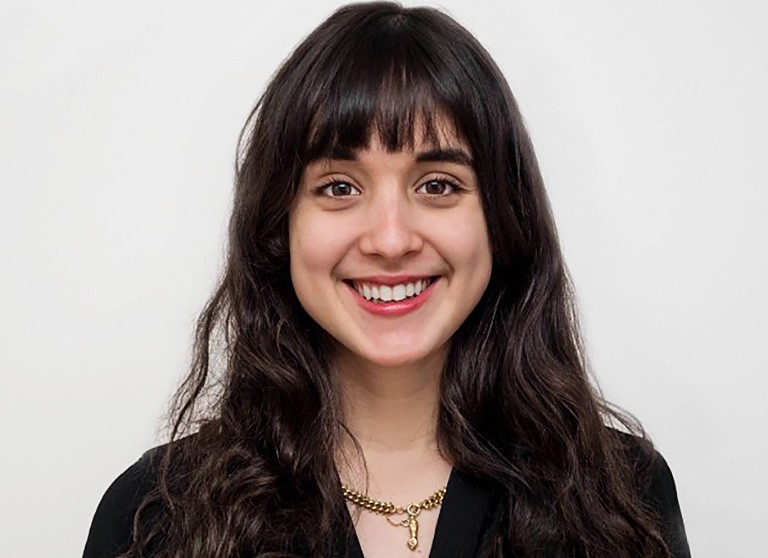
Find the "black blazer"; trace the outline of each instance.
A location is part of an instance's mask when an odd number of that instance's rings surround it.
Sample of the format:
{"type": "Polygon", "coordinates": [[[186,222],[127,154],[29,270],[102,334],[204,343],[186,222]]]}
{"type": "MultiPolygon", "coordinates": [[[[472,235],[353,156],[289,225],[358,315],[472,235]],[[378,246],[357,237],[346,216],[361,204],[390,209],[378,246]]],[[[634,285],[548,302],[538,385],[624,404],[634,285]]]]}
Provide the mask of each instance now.
{"type": "MultiPolygon", "coordinates": [[[[455,469],[450,475],[444,500],[440,509],[434,538],[430,554],[430,558],[471,558],[477,556],[491,533],[491,526],[496,515],[496,506],[490,489],[479,484],[470,477],[455,469]]],[[[133,516],[142,499],[155,486],[161,447],[147,453],[113,482],[104,495],[95,513],[83,555],[84,558],[113,558],[128,548],[131,540],[133,516]]],[[[691,558],[672,473],[661,454],[656,453],[651,470],[650,481],[643,495],[645,502],[659,513],[662,523],[662,533],[674,558],[691,558]]],[[[337,557],[364,558],[359,542],[351,528],[351,517],[347,513],[340,521],[338,533],[352,533],[351,537],[339,537],[337,557]]]]}

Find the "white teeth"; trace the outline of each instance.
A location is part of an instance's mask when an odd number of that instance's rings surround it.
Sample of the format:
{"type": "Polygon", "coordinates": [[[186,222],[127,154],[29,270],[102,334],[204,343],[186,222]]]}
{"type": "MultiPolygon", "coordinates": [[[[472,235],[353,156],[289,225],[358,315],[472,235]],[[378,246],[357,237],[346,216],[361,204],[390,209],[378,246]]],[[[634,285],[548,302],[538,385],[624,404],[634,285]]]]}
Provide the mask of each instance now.
{"type": "Polygon", "coordinates": [[[392,296],[395,301],[400,301],[406,298],[406,285],[397,285],[392,288],[392,296]]]}
{"type": "Polygon", "coordinates": [[[384,302],[397,301],[401,301],[408,297],[417,296],[431,283],[430,278],[413,282],[405,283],[391,286],[385,285],[377,285],[355,282],[354,285],[358,293],[366,299],[370,301],[379,301],[384,302]]]}

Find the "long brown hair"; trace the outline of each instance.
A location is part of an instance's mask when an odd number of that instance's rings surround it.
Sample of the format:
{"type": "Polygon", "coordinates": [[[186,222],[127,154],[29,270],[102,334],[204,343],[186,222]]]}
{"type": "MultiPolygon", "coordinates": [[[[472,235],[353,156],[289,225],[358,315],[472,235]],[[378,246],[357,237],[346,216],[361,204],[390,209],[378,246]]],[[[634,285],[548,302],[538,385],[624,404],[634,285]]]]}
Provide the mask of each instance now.
{"type": "Polygon", "coordinates": [[[241,139],[227,261],[221,282],[199,319],[192,371],[177,393],[171,444],[166,451],[157,487],[137,511],[131,557],[149,552],[162,557],[331,555],[335,520],[344,512],[333,457],[344,428],[330,367],[332,354],[327,334],[308,317],[295,296],[289,275],[288,216],[305,163],[335,147],[362,148],[375,133],[389,150],[410,146],[417,130],[433,136],[437,119],[447,116],[471,148],[492,245],[494,269],[483,298],[453,338],[441,382],[438,440],[442,453],[458,469],[494,486],[500,509],[486,555],[620,557],[669,555],[656,525],[636,494],[636,465],[624,446],[635,440],[604,426],[617,420],[629,428],[639,428],[603,402],[588,377],[579,338],[572,293],[535,154],[512,93],[492,59],[471,34],[446,15],[432,9],[377,3],[344,6],[312,32],[280,67],[246,123],[241,139]]]}

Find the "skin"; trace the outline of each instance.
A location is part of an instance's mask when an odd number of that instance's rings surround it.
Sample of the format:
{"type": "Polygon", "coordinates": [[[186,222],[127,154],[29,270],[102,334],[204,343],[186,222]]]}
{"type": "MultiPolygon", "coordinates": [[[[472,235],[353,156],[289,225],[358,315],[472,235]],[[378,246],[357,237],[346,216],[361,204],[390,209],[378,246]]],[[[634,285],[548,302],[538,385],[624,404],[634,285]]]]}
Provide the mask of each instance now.
{"type": "MultiPolygon", "coordinates": [[[[437,147],[417,138],[413,150],[388,152],[374,136],[368,148],[336,158],[313,161],[304,171],[299,192],[290,213],[289,230],[292,281],[298,298],[310,316],[334,338],[336,347],[334,366],[341,387],[345,424],[363,449],[361,457],[350,441],[340,452],[336,463],[343,483],[381,499],[403,504],[422,500],[447,482],[451,466],[438,451],[435,434],[440,376],[451,337],[481,298],[491,275],[492,256],[482,205],[468,147],[453,134],[442,133],[437,147]],[[422,305],[404,314],[383,316],[367,309],[350,282],[365,277],[385,278],[395,276],[437,277],[422,305]]],[[[407,529],[391,527],[382,516],[350,508],[364,553],[368,557],[426,556],[430,552],[438,511],[424,512],[419,516],[419,547],[414,553],[406,548],[407,529]]]]}

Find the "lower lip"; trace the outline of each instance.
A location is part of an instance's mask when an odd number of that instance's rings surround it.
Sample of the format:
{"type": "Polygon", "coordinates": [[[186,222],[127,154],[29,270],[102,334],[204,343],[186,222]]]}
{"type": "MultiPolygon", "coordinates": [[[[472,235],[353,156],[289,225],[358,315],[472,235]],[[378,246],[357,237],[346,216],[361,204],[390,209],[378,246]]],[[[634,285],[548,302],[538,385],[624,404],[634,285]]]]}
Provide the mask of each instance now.
{"type": "Polygon", "coordinates": [[[423,305],[430,297],[434,290],[435,285],[439,282],[439,278],[432,280],[429,286],[418,295],[400,301],[382,302],[376,303],[368,300],[361,296],[353,286],[347,285],[352,292],[359,306],[366,311],[379,316],[394,317],[404,315],[413,312],[423,305]]]}

